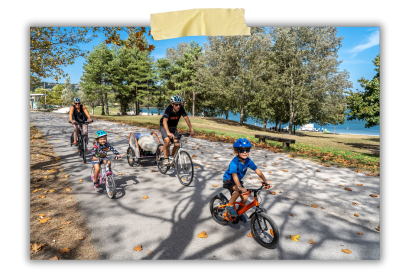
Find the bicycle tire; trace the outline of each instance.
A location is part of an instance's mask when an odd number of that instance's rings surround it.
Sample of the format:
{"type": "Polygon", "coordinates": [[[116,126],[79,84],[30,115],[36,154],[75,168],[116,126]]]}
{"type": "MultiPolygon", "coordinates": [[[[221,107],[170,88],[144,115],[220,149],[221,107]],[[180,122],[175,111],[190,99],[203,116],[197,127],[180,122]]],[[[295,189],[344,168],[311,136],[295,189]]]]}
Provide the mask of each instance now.
{"type": "Polygon", "coordinates": [[[177,158],[176,166],[177,174],[179,180],[182,185],[187,186],[192,182],[194,173],[193,163],[191,158],[188,152],[184,151],[179,151],[180,154],[177,158]],[[180,170],[183,170],[186,174],[187,172],[186,177],[188,178],[183,178],[180,174],[180,170]],[[185,158],[185,161],[182,165],[182,159],[185,158]],[[190,167],[190,172],[189,170],[190,167]]]}
{"type": "Polygon", "coordinates": [[[218,224],[225,225],[229,222],[223,218],[222,215],[225,210],[226,209],[220,208],[217,207],[220,205],[223,205],[229,203],[223,199],[218,195],[214,195],[216,196],[212,197],[209,204],[210,212],[214,221],[218,223],[218,224]],[[215,205],[215,203],[217,200],[217,205],[215,205]]]}
{"type": "Polygon", "coordinates": [[[83,136],[82,143],[82,149],[83,147],[82,152],[83,162],[86,163],[86,141],[85,136],[83,136]]]}
{"type": "Polygon", "coordinates": [[[127,150],[127,159],[128,163],[132,168],[135,164],[135,153],[134,151],[130,146],[127,150]]]}
{"type": "Polygon", "coordinates": [[[273,248],[278,244],[279,238],[279,231],[277,226],[273,219],[270,217],[265,213],[257,213],[252,216],[251,221],[251,232],[254,237],[255,241],[262,246],[269,249],[273,248]],[[265,228],[265,229],[261,231],[270,237],[267,238],[273,237],[272,241],[270,242],[264,242],[261,237],[256,230],[256,228],[259,224],[259,221],[257,221],[257,218],[262,218],[262,221],[266,228],[267,227],[264,221],[267,221],[271,227],[269,229],[265,228]]]}
{"type": "Polygon", "coordinates": [[[113,199],[115,196],[116,189],[115,182],[112,175],[108,176],[106,176],[106,188],[107,194],[110,199],[113,199]]]}
{"type": "Polygon", "coordinates": [[[159,144],[157,148],[156,155],[156,160],[158,169],[160,172],[160,173],[164,174],[169,170],[170,166],[167,166],[163,165],[163,161],[164,157],[163,152],[163,144],[159,144]]]}

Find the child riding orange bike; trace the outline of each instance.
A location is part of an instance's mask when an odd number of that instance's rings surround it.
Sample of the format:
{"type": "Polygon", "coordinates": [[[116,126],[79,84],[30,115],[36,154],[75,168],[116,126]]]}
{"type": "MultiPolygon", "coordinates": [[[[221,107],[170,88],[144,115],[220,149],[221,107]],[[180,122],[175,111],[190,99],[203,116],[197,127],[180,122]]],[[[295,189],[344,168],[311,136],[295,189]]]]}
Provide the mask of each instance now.
{"type": "MultiPolygon", "coordinates": [[[[247,201],[250,193],[247,189],[243,187],[243,182],[242,180],[246,173],[248,168],[254,170],[259,177],[268,185],[270,185],[270,181],[267,181],[263,174],[249,157],[249,155],[252,145],[247,139],[243,138],[239,138],[234,144],[233,146],[236,157],[230,162],[228,170],[225,173],[223,177],[223,187],[229,190],[231,194],[231,197],[229,202],[225,209],[223,216],[226,220],[230,221],[238,215],[234,207],[235,202],[240,196],[242,205],[240,205],[237,211],[241,210],[244,206],[243,206],[247,201]]],[[[243,214],[239,216],[239,220],[246,224],[247,221],[246,217],[243,214]]],[[[271,186],[267,186],[268,189],[271,186]]]]}

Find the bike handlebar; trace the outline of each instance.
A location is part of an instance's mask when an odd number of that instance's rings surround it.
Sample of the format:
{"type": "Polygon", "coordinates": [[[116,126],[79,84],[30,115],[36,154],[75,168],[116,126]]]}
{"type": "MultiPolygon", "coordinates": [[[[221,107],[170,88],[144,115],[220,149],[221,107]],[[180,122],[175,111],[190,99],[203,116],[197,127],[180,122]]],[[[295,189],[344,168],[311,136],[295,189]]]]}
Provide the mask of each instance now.
{"type": "MultiPolygon", "coordinates": [[[[81,123],[74,121],[74,124],[88,124],[91,123],[86,121],[82,123],[81,123]]],[[[70,120],[69,123],[72,123],[70,120]]],[[[92,121],[93,123],[93,120],[92,121]]]]}

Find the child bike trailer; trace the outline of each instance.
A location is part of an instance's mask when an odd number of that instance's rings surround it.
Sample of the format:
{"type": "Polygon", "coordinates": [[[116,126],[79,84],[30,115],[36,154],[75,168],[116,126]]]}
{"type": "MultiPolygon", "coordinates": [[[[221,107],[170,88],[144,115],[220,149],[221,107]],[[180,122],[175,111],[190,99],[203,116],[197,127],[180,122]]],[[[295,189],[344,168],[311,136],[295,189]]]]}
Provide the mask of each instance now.
{"type": "Polygon", "coordinates": [[[154,131],[149,133],[130,133],[129,138],[129,145],[127,151],[127,159],[130,166],[134,166],[136,164],[140,164],[141,161],[155,160],[157,147],[161,144],[160,140],[157,134],[154,131]]]}

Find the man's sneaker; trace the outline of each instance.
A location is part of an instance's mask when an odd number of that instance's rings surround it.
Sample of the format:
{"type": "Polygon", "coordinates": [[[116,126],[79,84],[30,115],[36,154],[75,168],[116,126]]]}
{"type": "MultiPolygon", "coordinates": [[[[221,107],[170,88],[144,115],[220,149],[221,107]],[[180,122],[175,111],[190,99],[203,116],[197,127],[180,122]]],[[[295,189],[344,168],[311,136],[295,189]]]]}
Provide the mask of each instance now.
{"type": "Polygon", "coordinates": [[[170,165],[169,159],[164,159],[163,164],[163,165],[168,166],[170,165]]]}
{"type": "Polygon", "coordinates": [[[225,207],[225,209],[229,216],[235,217],[239,216],[238,215],[235,210],[233,206],[229,206],[229,205],[225,207]]]}
{"type": "Polygon", "coordinates": [[[243,215],[245,214],[243,214],[239,216],[239,220],[243,222],[243,223],[247,223],[247,220],[245,216],[243,215]]]}

